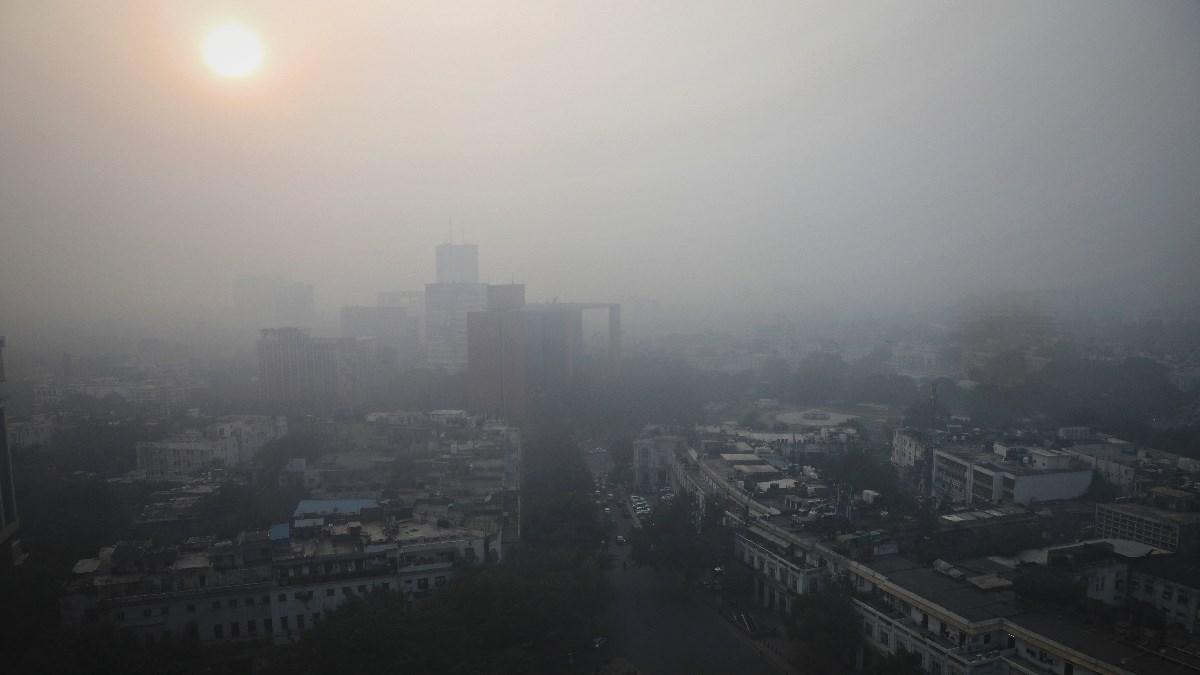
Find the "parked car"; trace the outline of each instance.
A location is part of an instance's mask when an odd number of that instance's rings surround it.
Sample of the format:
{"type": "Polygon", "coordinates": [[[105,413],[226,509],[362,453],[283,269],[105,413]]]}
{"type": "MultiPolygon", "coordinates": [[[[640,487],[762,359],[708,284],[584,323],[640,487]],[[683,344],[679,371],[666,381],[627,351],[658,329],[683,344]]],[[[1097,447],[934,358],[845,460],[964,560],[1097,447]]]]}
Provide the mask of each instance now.
{"type": "Polygon", "coordinates": [[[609,639],[605,637],[595,637],[592,641],[592,646],[596,649],[600,649],[607,645],[609,639]]]}

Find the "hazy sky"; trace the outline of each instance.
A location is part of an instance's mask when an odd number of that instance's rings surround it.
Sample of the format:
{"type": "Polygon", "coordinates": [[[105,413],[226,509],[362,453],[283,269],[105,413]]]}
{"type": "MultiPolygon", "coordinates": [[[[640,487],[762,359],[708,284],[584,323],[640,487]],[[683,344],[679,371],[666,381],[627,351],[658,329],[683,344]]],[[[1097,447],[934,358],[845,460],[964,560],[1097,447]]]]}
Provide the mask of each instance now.
{"type": "Polygon", "coordinates": [[[589,300],[654,298],[693,305],[777,302],[795,307],[836,299],[867,307],[922,298],[942,302],[981,288],[1088,288],[1098,295],[1198,300],[1200,271],[1200,3],[1192,1],[800,2],[328,2],[45,2],[0,3],[0,316],[23,317],[34,307],[63,312],[145,303],[229,304],[231,279],[246,272],[282,273],[317,286],[319,302],[370,302],[378,289],[418,289],[433,278],[433,247],[446,239],[450,220],[479,248],[485,280],[526,282],[532,297],[589,300]],[[206,70],[200,50],[206,30],[231,20],[258,32],[267,50],[262,70],[243,81],[222,80],[206,70]]]}

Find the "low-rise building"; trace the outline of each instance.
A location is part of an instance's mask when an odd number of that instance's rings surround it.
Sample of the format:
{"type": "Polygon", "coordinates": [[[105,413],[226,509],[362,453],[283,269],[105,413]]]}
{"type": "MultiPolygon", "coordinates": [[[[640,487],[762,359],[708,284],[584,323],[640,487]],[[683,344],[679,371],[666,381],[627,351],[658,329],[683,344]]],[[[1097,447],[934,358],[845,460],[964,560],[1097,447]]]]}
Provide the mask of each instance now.
{"type": "Polygon", "coordinates": [[[933,455],[933,488],[936,495],[956,503],[1003,502],[1022,504],[1045,501],[1074,499],[1086,494],[1092,478],[1092,471],[1072,461],[1071,457],[1057,451],[1038,448],[1020,448],[1020,459],[1010,459],[1014,454],[1006,447],[1005,458],[996,454],[965,450],[934,450],[933,455]]]}
{"type": "Polygon", "coordinates": [[[1144,543],[1164,551],[1177,552],[1200,551],[1200,513],[1172,511],[1143,504],[1129,503],[1096,504],[1095,532],[1097,536],[1127,539],[1144,543]]]}
{"type": "Polygon", "coordinates": [[[403,592],[411,601],[419,600],[450,580],[459,561],[476,563],[501,556],[500,539],[473,530],[402,518],[390,505],[369,500],[307,500],[299,504],[291,521],[266,530],[243,532],[234,540],[195,539],[176,547],[159,547],[150,542],[124,542],[102,549],[98,558],[79,560],[60,598],[62,623],[69,626],[107,621],[148,641],[189,637],[205,643],[261,639],[279,644],[293,640],[350,597],[382,589],[403,592]]]}
{"type": "Polygon", "coordinates": [[[259,450],[269,441],[287,434],[286,418],[242,415],[221,418],[201,428],[196,428],[156,441],[139,442],[135,450],[138,469],[150,480],[171,480],[195,477],[205,469],[216,466],[236,467],[253,462],[259,450]]]}

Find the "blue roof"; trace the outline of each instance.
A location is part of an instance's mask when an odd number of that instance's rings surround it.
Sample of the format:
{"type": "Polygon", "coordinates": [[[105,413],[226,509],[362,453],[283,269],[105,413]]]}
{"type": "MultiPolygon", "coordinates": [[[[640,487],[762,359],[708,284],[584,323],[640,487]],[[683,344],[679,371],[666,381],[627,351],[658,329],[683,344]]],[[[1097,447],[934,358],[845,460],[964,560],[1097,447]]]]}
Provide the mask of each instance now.
{"type": "Polygon", "coordinates": [[[271,525],[269,529],[269,539],[272,541],[279,541],[288,540],[290,537],[290,526],[286,523],[271,525]]]}
{"type": "Polygon", "coordinates": [[[330,499],[326,500],[301,500],[293,513],[293,518],[316,515],[321,516],[336,514],[357,514],[365,508],[375,507],[378,501],[371,499],[330,499]]]}

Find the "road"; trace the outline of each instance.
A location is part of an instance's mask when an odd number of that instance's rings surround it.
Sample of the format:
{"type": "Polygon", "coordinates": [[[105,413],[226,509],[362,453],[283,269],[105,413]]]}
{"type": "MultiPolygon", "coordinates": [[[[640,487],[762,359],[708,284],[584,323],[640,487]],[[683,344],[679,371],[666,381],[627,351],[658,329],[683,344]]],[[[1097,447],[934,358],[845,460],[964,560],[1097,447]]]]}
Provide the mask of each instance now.
{"type": "MultiPolygon", "coordinates": [[[[610,544],[614,565],[609,574],[615,593],[608,629],[609,644],[600,650],[603,657],[627,661],[641,675],[701,674],[708,673],[759,675],[777,675],[781,672],[769,661],[758,656],[758,647],[743,637],[711,607],[697,599],[683,584],[679,574],[635,568],[632,562],[626,564],[629,546],[610,544]]],[[[628,535],[633,520],[619,517],[613,504],[617,524],[610,541],[618,534],[628,535]]],[[[604,468],[603,455],[589,455],[589,467],[595,470],[604,468]]],[[[587,672],[597,662],[596,655],[589,655],[581,672],[587,672]]],[[[614,493],[620,501],[626,496],[622,491],[609,487],[605,491],[614,493]]]]}

